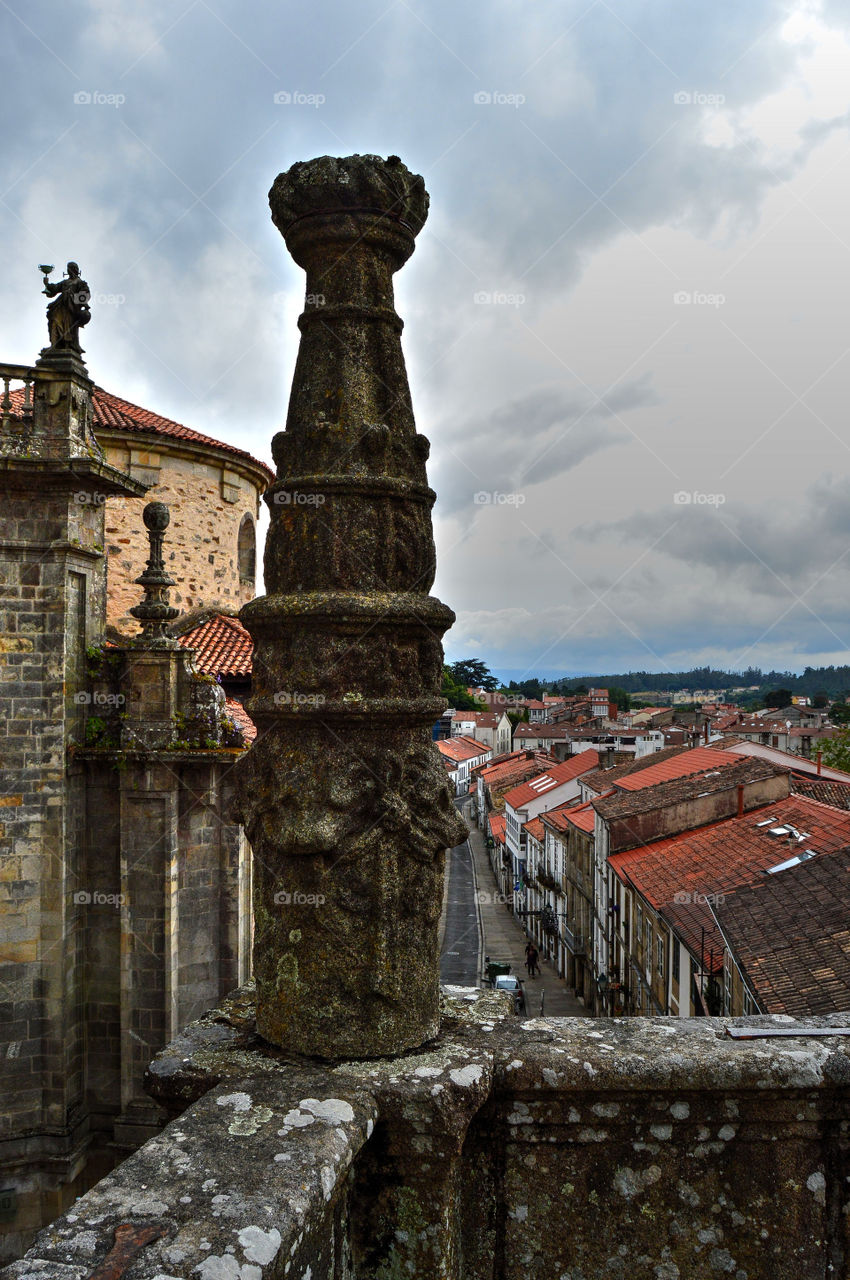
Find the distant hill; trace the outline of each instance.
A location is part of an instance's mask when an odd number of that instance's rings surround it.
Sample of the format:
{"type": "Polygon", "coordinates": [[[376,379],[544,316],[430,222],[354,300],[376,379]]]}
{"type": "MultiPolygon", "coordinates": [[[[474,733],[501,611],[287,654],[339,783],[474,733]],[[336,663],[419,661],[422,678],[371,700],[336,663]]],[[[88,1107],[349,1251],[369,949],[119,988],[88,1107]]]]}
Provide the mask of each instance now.
{"type": "Polygon", "coordinates": [[[641,671],[526,680],[510,682],[511,686],[531,696],[543,689],[553,692],[569,693],[583,687],[616,687],[628,693],[677,692],[693,692],[699,690],[727,690],[756,686],[760,694],[779,688],[788,689],[791,693],[810,696],[824,693],[833,698],[843,697],[850,694],[850,665],[813,668],[808,666],[802,673],[751,668],[735,672],[703,667],[685,671],[664,673],[641,671]]]}

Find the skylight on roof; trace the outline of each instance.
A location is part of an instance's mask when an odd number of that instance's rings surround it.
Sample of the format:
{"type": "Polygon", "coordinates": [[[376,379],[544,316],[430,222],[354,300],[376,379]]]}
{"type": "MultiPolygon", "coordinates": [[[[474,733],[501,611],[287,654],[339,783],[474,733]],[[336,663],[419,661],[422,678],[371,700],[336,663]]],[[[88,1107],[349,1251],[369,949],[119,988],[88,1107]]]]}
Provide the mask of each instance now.
{"type": "Polygon", "coordinates": [[[791,858],[766,870],[766,874],[774,874],[799,865],[812,859],[817,856],[817,851],[810,849],[806,849],[800,853],[796,854],[791,858]]]}
{"type": "Polygon", "coordinates": [[[532,780],[529,784],[533,789],[539,793],[544,791],[555,785],[555,780],[548,775],[543,775],[542,777],[532,780]]]}
{"type": "Polygon", "coordinates": [[[769,826],[777,820],[774,818],[769,818],[759,822],[755,824],[757,828],[763,828],[761,827],[769,826]]]}

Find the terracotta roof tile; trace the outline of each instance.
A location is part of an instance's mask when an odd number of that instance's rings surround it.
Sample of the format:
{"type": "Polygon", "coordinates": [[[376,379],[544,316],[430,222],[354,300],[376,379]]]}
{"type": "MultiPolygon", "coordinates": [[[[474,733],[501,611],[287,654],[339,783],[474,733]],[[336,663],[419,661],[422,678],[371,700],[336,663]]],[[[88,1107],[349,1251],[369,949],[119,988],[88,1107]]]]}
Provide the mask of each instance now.
{"type": "Polygon", "coordinates": [[[196,668],[205,674],[226,678],[250,677],[252,673],[253,642],[249,633],[235,616],[217,613],[179,637],[178,642],[182,647],[194,650],[196,668]]]}
{"type": "Polygon", "coordinates": [[[840,809],[850,810],[850,782],[846,783],[835,781],[820,781],[815,779],[792,776],[791,788],[793,793],[805,796],[840,809]]]}
{"type": "Polygon", "coordinates": [[[698,747],[661,761],[655,761],[652,765],[641,771],[632,773],[617,780],[614,785],[619,789],[631,791],[654,785],[657,783],[707,770],[714,770],[721,761],[734,763],[739,758],[732,754],[703,747],[698,747]]]}
{"type": "Polygon", "coordinates": [[[588,786],[599,792],[609,789],[613,783],[619,779],[647,769],[656,765],[684,752],[687,748],[679,746],[671,746],[656,752],[608,769],[601,769],[590,772],[582,777],[583,785],[588,786]]]}
{"type": "Polygon", "coordinates": [[[445,759],[458,763],[486,754],[490,749],[487,745],[465,736],[458,736],[453,738],[438,740],[436,744],[439,750],[445,759]]]}
{"type": "Polygon", "coordinates": [[[608,863],[618,877],[633,884],[654,908],[662,912],[695,956],[700,956],[705,929],[705,955],[715,952],[715,969],[722,964],[722,941],[706,898],[759,880],[768,868],[779,864],[799,849],[812,848],[819,853],[834,851],[850,843],[850,815],[813,800],[793,795],[757,810],[611,856],[608,863]],[[804,844],[795,840],[792,849],[787,838],[770,835],[770,829],[789,824],[807,836],[804,844]]]}
{"type": "Polygon", "coordinates": [[[533,800],[554,791],[560,786],[574,779],[598,765],[599,758],[596,750],[587,750],[547,769],[542,773],[505,794],[505,803],[515,809],[533,800]]]}
{"type": "MultiPolygon", "coordinates": [[[[99,427],[133,433],[152,433],[212,447],[243,458],[263,468],[268,474],[269,482],[274,478],[274,473],[266,464],[256,459],[246,451],[198,432],[181,424],[125,400],[95,386],[92,393],[92,400],[95,434],[99,427]]],[[[24,388],[17,388],[10,392],[13,416],[23,417],[24,388]]]]}
{"type": "Polygon", "coordinates": [[[850,917],[846,908],[850,886],[850,849],[844,847],[834,851],[820,851],[815,858],[772,875],[759,876],[754,883],[731,891],[715,907],[715,914],[727,940],[760,1004],[767,1012],[803,1016],[846,1011],[850,998],[850,917]]]}
{"type": "Polygon", "coordinates": [[[714,753],[718,768],[656,782],[653,786],[630,791],[620,790],[616,783],[606,795],[594,798],[592,802],[602,818],[613,819],[633,816],[687,800],[728,790],[739,784],[745,784],[783,775],[788,777],[788,770],[770,761],[755,757],[732,756],[729,762],[714,753]]]}
{"type": "Polygon", "coordinates": [[[242,704],[238,700],[231,698],[226,698],[226,713],[236,724],[241,731],[246,742],[250,743],[255,740],[257,732],[255,725],[242,704]]]}
{"type": "Polygon", "coordinates": [[[505,816],[493,813],[491,813],[488,818],[490,830],[495,840],[501,843],[505,843],[506,820],[505,816]]]}

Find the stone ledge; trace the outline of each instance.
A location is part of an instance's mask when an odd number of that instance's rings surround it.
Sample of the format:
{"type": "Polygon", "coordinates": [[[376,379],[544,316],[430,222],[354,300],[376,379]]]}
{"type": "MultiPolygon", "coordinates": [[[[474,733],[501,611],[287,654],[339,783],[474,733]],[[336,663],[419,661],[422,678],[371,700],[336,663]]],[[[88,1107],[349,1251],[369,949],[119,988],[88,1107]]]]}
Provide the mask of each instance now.
{"type": "Polygon", "coordinates": [[[780,1040],[731,1040],[725,1019],[519,1019],[510,1012],[510,997],[459,987],[444,992],[442,1032],[430,1045],[397,1058],[326,1065],[288,1062],[256,1037],[251,986],[236,991],[159,1054],[149,1070],[156,1097],[182,1114],[40,1234],[28,1257],[2,1273],[6,1280],[84,1280],[110,1255],[118,1230],[158,1233],[113,1275],[133,1280],[351,1280],[434,1280],[525,1280],[556,1276],[561,1280],[713,1280],[726,1273],[740,1280],[814,1280],[847,1273],[848,1155],[842,1134],[850,1123],[850,1039],[806,1036],[817,1027],[850,1028],[850,1014],[794,1021],[783,1017],[735,1019],[736,1025],[800,1030],[780,1040]]]}

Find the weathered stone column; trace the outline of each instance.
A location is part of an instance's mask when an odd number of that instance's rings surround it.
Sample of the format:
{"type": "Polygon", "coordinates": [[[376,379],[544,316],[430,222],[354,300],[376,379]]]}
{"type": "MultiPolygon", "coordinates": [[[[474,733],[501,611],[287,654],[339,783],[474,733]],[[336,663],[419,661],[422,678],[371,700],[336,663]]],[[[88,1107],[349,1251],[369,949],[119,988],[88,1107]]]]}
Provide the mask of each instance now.
{"type": "Polygon", "coordinates": [[[398,1053],[429,1040],[438,1028],[438,929],[445,850],[464,836],[430,732],[444,705],[440,691],[443,634],[455,615],[428,593],[436,570],[430,511],[435,496],[426,481],[427,440],[416,432],[393,298],[392,275],[409,258],[429,205],[423,181],[394,157],[354,156],[299,163],[277,178],[270,193],[271,214],[294,258],[307,271],[306,302],[286,429],[272,441],[278,480],[265,496],[272,514],[265,555],[266,596],[247,604],[240,615],[254,637],[254,695],[249,705],[259,730],[256,743],[239,765],[239,809],[255,854],[255,972],[258,994],[258,1029],[268,1040],[292,1053],[338,1059],[398,1053]]]}

